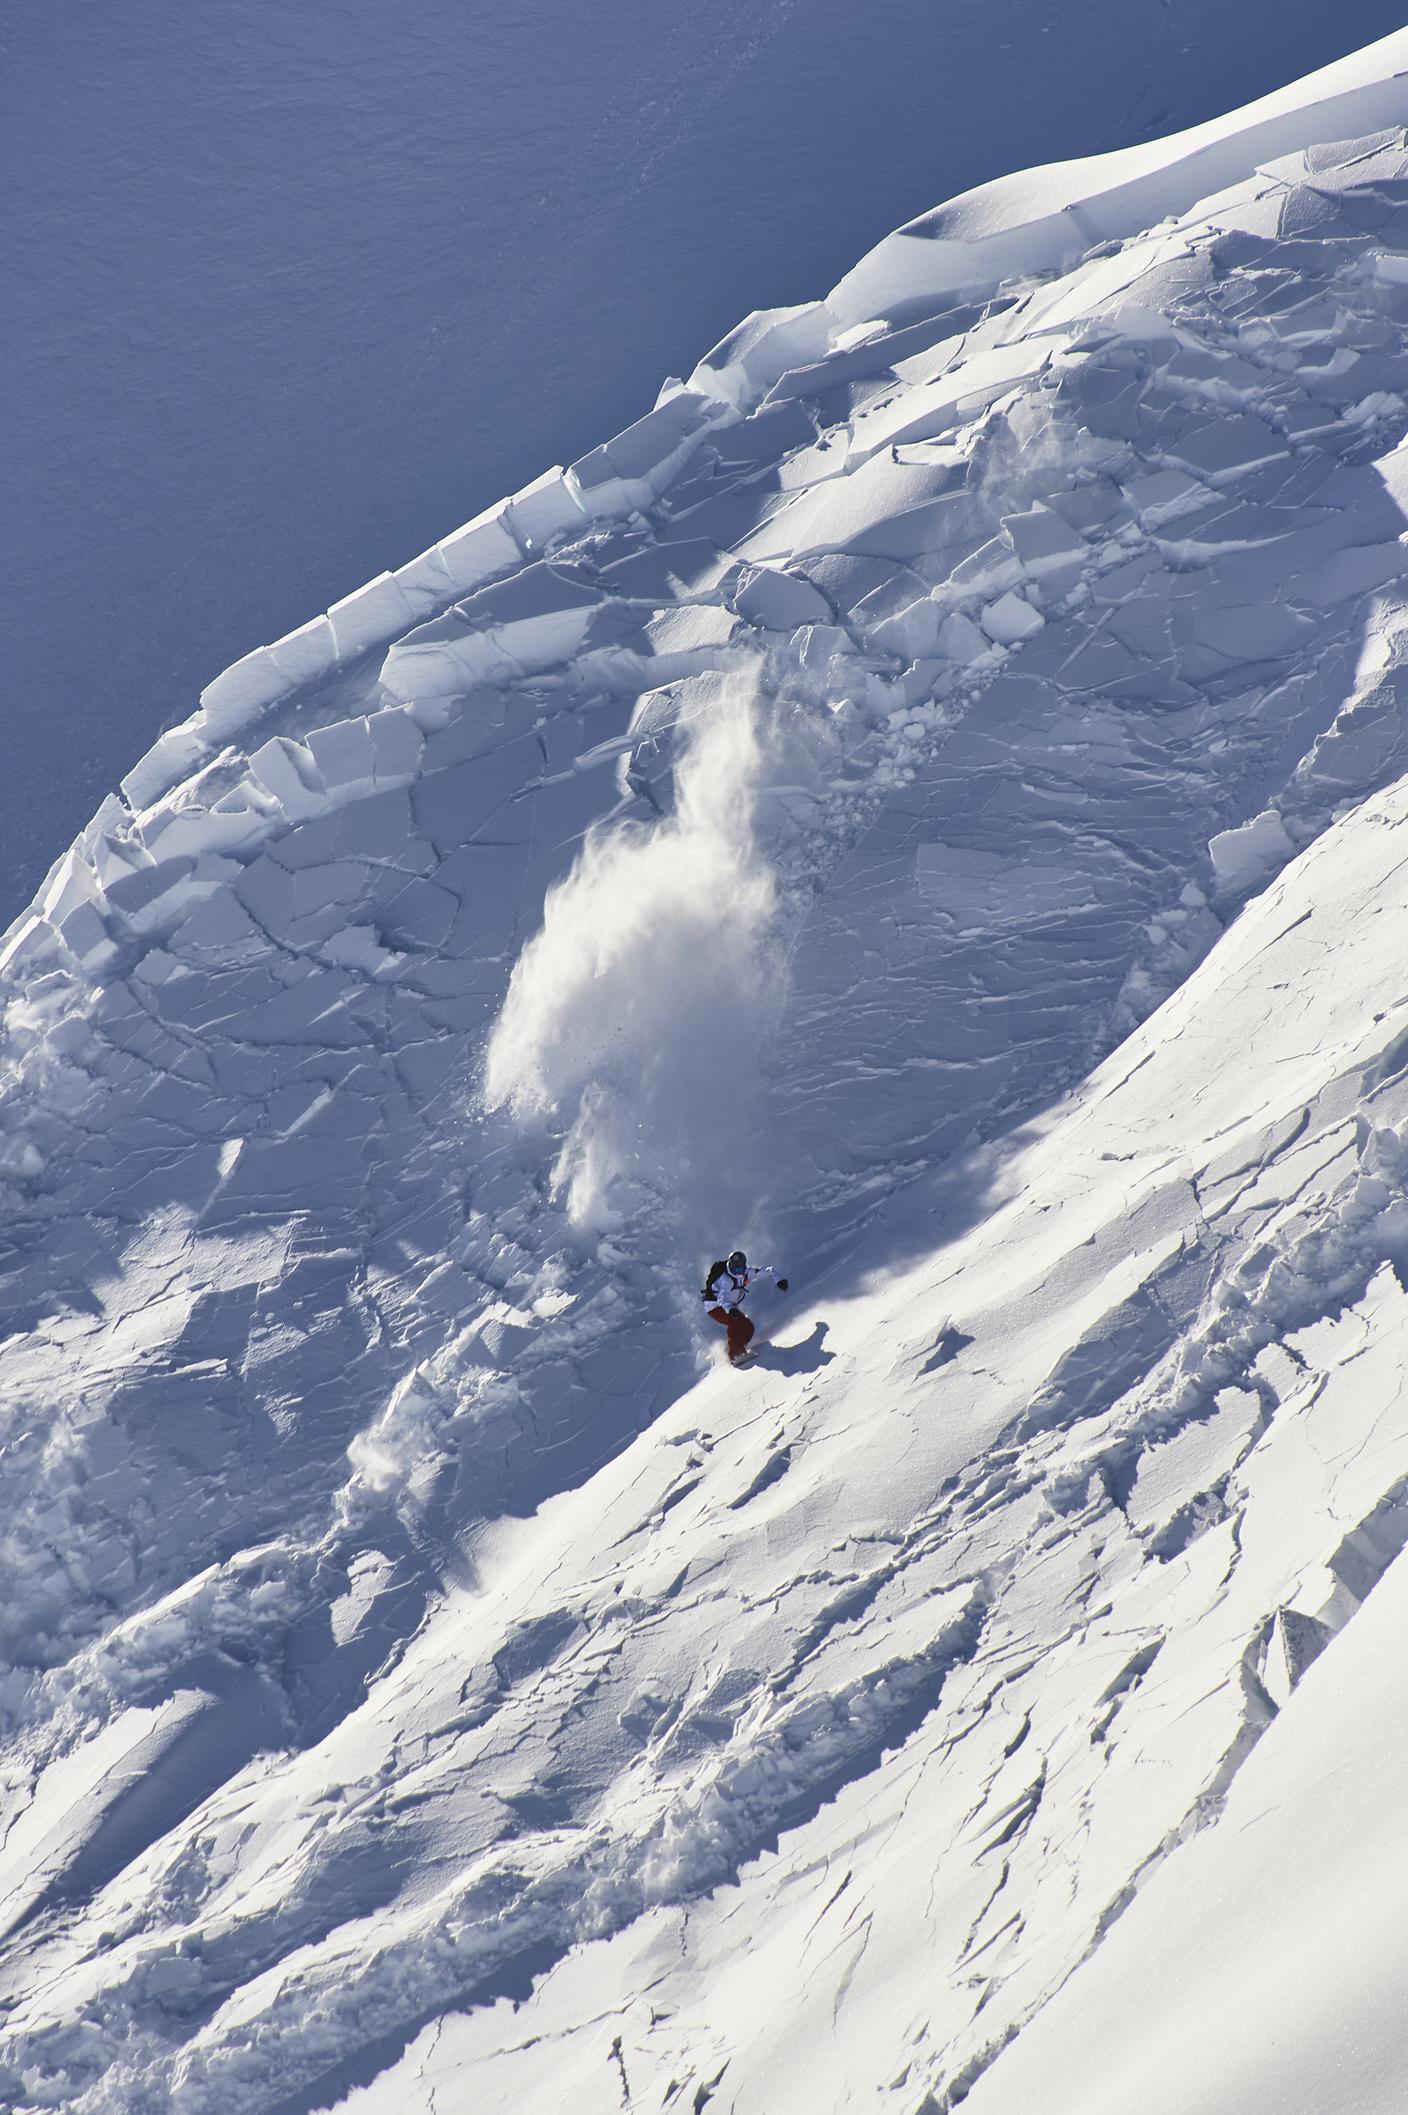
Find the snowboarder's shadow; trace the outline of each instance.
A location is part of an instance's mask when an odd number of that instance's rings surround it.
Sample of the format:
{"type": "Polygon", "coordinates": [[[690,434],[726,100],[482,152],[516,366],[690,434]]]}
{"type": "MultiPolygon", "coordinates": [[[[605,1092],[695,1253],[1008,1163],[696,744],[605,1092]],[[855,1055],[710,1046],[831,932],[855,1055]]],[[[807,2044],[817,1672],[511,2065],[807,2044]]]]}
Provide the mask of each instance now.
{"type": "Polygon", "coordinates": [[[819,1320],[814,1326],[811,1335],[799,1344],[781,1345],[769,1342],[759,1347],[751,1363],[768,1370],[788,1375],[795,1375],[813,1372],[832,1362],[836,1355],[825,1348],[824,1341],[829,1324],[819,1320]]]}

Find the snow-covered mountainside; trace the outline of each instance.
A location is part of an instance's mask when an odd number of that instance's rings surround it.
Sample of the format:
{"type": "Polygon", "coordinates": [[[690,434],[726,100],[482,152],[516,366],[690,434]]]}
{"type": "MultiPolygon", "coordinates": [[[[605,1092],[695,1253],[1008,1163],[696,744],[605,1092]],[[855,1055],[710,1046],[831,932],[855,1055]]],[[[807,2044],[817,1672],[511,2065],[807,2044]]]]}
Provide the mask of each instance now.
{"type": "Polygon", "coordinates": [[[974,192],[881,244],[822,304],[752,317],[633,428],[221,676],[106,804],[4,944],[3,1655],[5,2106],[91,2115],[290,2115],[306,2110],[832,2111],[1368,2115],[1400,2100],[1402,1608],[1408,1521],[1408,974],[1408,128],[1408,31],[1212,127],[974,192]],[[701,1266],[738,1240],[790,1269],[753,1371],[722,1370],[696,1293],[701,1266]]]}

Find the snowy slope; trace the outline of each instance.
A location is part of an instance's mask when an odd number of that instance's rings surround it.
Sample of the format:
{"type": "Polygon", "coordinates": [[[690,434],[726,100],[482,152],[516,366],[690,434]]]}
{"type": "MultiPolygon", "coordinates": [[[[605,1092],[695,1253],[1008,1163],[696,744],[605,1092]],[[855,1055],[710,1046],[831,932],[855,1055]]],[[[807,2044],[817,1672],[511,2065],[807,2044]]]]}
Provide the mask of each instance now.
{"type": "MultiPolygon", "coordinates": [[[[1328,2072],[1294,2060],[1317,1924],[1292,1896],[1274,1955],[1244,1898],[1308,1831],[1324,1771],[1346,1770],[1346,1806],[1316,1848],[1323,1914],[1372,1935],[1398,1838],[1391,1779],[1352,1760],[1355,1730],[1402,1714],[1376,1677],[1408,1532],[1408,1431],[1398,1403],[1408,1284],[1407,852],[1408,32],[1174,143],[993,186],[881,245],[825,303],[752,317],[634,427],[216,680],[196,717],[140,761],[4,943],[4,1711],[7,2102],[100,2114],[440,2108],[793,2110],[1092,2109],[1088,2065],[1181,2109],[1323,2110],[1328,2072]],[[797,1287],[750,1374],[713,1368],[694,1289],[702,1261],[739,1237],[787,1262],[797,1287]],[[1161,2009],[1172,1936],[1206,1958],[1161,2009]]],[[[1397,1946],[1361,1946],[1329,1991],[1358,2110],[1389,2106],[1397,1946]]]]}

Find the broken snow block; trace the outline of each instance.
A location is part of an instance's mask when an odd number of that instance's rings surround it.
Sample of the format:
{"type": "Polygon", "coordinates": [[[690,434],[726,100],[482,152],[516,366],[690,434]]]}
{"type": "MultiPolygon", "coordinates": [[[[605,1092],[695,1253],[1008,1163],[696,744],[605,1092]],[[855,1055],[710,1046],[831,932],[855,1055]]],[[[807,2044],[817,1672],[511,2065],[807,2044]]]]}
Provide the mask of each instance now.
{"type": "MultiPolygon", "coordinates": [[[[336,907],[341,915],[347,906],[360,900],[368,887],[368,870],[365,863],[357,859],[336,858],[293,870],[291,896],[294,918],[302,920],[336,907]]],[[[271,866],[278,867],[278,861],[270,861],[271,866]]]]}
{"type": "Polygon", "coordinates": [[[683,389],[617,436],[575,462],[568,477],[586,512],[594,518],[614,518],[649,506],[678,474],[698,445],[718,409],[714,401],[683,389]]]}
{"type": "Polygon", "coordinates": [[[322,679],[336,665],[337,649],[332,627],[326,615],[321,615],[274,642],[268,649],[275,664],[287,677],[286,690],[298,688],[322,679]]]}
{"type": "Polygon", "coordinates": [[[441,612],[461,592],[437,549],[433,548],[393,571],[391,577],[412,606],[418,622],[441,612]]]}
{"type": "Polygon", "coordinates": [[[276,860],[264,853],[243,870],[234,885],[234,892],[242,906],[265,932],[285,944],[298,915],[291,874],[276,860]]]}
{"type": "Polygon", "coordinates": [[[799,664],[810,671],[826,671],[835,657],[849,655],[852,650],[852,643],[847,631],[833,623],[811,624],[800,632],[796,642],[799,664]]]}
{"type": "Polygon", "coordinates": [[[736,409],[746,409],[766,392],[790,368],[819,361],[826,353],[833,320],[824,303],[815,302],[798,306],[752,312],[701,360],[685,386],[691,391],[715,398],[736,409]]]}
{"type": "Polygon", "coordinates": [[[688,605],[662,610],[651,618],[645,627],[646,635],[656,656],[695,652],[728,644],[740,628],[734,614],[718,605],[704,604],[688,605]]]}
{"type": "MultiPolygon", "coordinates": [[[[465,599],[459,610],[446,619],[440,630],[446,637],[466,625],[503,632],[516,625],[601,602],[601,593],[581,570],[571,565],[539,561],[465,599]]],[[[428,627],[416,635],[416,640],[433,635],[428,627]]]]}
{"type": "MultiPolygon", "coordinates": [[[[573,657],[583,646],[592,614],[601,603],[600,592],[574,568],[538,563],[466,600],[452,622],[481,627],[520,670],[541,669],[573,657]]],[[[425,634],[420,632],[408,644],[416,644],[425,634]]],[[[443,630],[447,635],[453,628],[448,620],[443,630]]]]}
{"type": "Polygon", "coordinates": [[[131,818],[127,804],[115,793],[110,792],[104,796],[77,840],[77,850],[98,870],[97,851],[100,846],[111,841],[114,835],[119,838],[123,835],[131,818]]]}
{"type": "Polygon", "coordinates": [[[164,732],[120,783],[124,798],[134,811],[149,807],[197,768],[207,754],[206,744],[188,721],[182,726],[164,732]]]}
{"type": "Polygon", "coordinates": [[[204,900],[169,936],[169,949],[178,956],[185,956],[194,951],[251,955],[267,952],[269,945],[268,937],[233,896],[227,892],[204,900]]]}
{"type": "Polygon", "coordinates": [[[502,1365],[511,1365],[530,1339],[534,1325],[532,1315],[501,1300],[488,1310],[475,1331],[480,1342],[493,1360],[502,1365]]]}
{"type": "Polygon", "coordinates": [[[96,876],[92,868],[80,855],[77,848],[71,848],[53,870],[39,897],[39,908],[56,926],[73,907],[80,903],[92,902],[97,893],[96,876]]]}
{"type": "Polygon", "coordinates": [[[593,611],[591,605],[578,605],[555,613],[506,626],[494,633],[495,641],[502,651],[510,655],[518,668],[525,673],[542,670],[573,658],[583,646],[593,611]]]}
{"type": "Polygon", "coordinates": [[[995,931],[1020,925],[1031,917],[1031,906],[1038,901],[1048,913],[1089,906],[1089,883],[1078,871],[1066,871],[1053,856],[1015,861],[1010,850],[992,851],[935,841],[917,843],[914,852],[914,873],[919,892],[941,909],[959,931],[995,931]]]}
{"type": "Polygon", "coordinates": [[[659,476],[671,474],[683,454],[688,454],[716,413],[713,402],[693,392],[683,391],[659,405],[605,444],[605,451],[618,475],[628,481],[654,482],[659,476]]]}
{"type": "Polygon", "coordinates": [[[1353,138],[1309,144],[1304,151],[1305,168],[1313,175],[1353,168],[1352,181],[1357,184],[1372,183],[1398,174],[1402,159],[1402,134],[1395,128],[1388,128],[1353,138]]]}
{"type": "Polygon", "coordinates": [[[395,866],[410,872],[424,872],[435,865],[434,851],[413,836],[410,794],[405,788],[388,788],[334,814],[331,840],[338,855],[395,866]]]}
{"type": "Polygon", "coordinates": [[[294,818],[311,815],[325,804],[325,790],[311,754],[302,744],[285,736],[275,736],[250,756],[251,774],[274,798],[287,816],[294,818]]]}
{"type": "Polygon", "coordinates": [[[1209,842],[1208,850],[1220,887],[1240,894],[1259,887],[1276,873],[1294,856],[1295,848],[1277,811],[1268,808],[1244,825],[1215,834],[1209,842]]]}
{"type": "Polygon", "coordinates": [[[374,929],[365,925],[347,925],[334,932],[320,943],[319,952],[327,960],[342,968],[372,974],[389,965],[393,965],[402,958],[379,943],[374,929]]]}
{"type": "Polygon", "coordinates": [[[938,604],[930,597],[921,597],[913,600],[872,627],[869,635],[877,646],[908,661],[933,657],[939,650],[942,613],[938,604]]]}
{"type": "Polygon", "coordinates": [[[0,945],[0,974],[13,981],[30,977],[41,962],[53,954],[56,935],[47,920],[32,914],[14,927],[0,945]]]}
{"type": "Polygon", "coordinates": [[[349,596],[331,605],[327,613],[339,661],[349,661],[377,645],[384,645],[409,628],[420,614],[389,572],[385,572],[349,596]]]}
{"type": "Polygon", "coordinates": [[[413,722],[427,738],[444,732],[461,719],[458,700],[453,695],[437,696],[419,695],[405,702],[405,708],[413,722]]]}
{"type": "Polygon", "coordinates": [[[141,868],[141,860],[136,848],[124,835],[96,834],[91,843],[90,852],[100,889],[107,896],[112,885],[128,879],[141,868]]]}
{"type": "Polygon", "coordinates": [[[734,609],[747,620],[766,629],[790,633],[805,624],[827,624],[833,615],[829,605],[812,583],[786,572],[759,566],[748,569],[733,596],[734,609]]]}
{"type": "Polygon", "coordinates": [[[110,961],[117,951],[106,926],[93,905],[87,901],[77,903],[56,923],[56,930],[67,948],[85,967],[98,968],[110,961]]]}
{"type": "Polygon", "coordinates": [[[521,672],[516,663],[489,632],[476,632],[460,628],[431,637],[431,627],[424,627],[391,647],[378,675],[384,688],[404,704],[427,698],[445,699],[460,696],[481,686],[501,686],[521,672]]]}
{"type": "Polygon", "coordinates": [[[390,784],[405,785],[417,775],[425,740],[410,714],[402,708],[389,708],[371,715],[366,724],[375,759],[375,772],[379,787],[390,784]]]}
{"type": "Polygon", "coordinates": [[[449,575],[457,594],[469,592],[522,561],[523,553],[510,528],[505,507],[499,507],[482,513],[436,545],[425,557],[438,559],[449,575]]]}
{"type": "Polygon", "coordinates": [[[1283,1707],[1309,1667],[1330,1641],[1332,1634],[1329,1628],[1311,1616],[1291,1608],[1282,1607],[1277,1609],[1259,1668],[1262,1684],[1278,1708],[1283,1707]]]}
{"type": "Polygon", "coordinates": [[[954,588],[962,592],[980,595],[994,595],[1016,586],[1022,576],[1021,566],[1005,538],[995,537],[989,539],[955,565],[949,577],[954,588]]]}
{"type": "Polygon", "coordinates": [[[222,797],[212,808],[192,807],[165,811],[158,809],[150,822],[144,824],[143,837],[147,849],[163,862],[189,854],[198,856],[218,851],[235,852],[268,833],[267,811],[257,804],[263,789],[245,785],[222,797]]]}
{"type": "Polygon", "coordinates": [[[555,466],[512,497],[505,510],[507,522],[524,551],[537,556],[561,533],[582,531],[589,525],[589,518],[578,499],[569,487],[566,474],[560,466],[555,466]]]}
{"type": "Polygon", "coordinates": [[[146,983],[157,985],[164,984],[174,976],[189,974],[185,966],[163,948],[155,947],[148,950],[137,962],[130,973],[132,977],[146,983]]]}
{"type": "Polygon", "coordinates": [[[1125,488],[1129,501],[1146,527],[1157,527],[1192,509],[1207,499],[1207,488],[1185,473],[1163,469],[1132,478],[1125,488]]]}
{"type": "Polygon", "coordinates": [[[268,648],[261,647],[229,667],[200,693],[200,718],[208,735],[219,740],[239,731],[289,690],[289,678],[275,662],[268,648]]]}
{"type": "Polygon", "coordinates": [[[983,610],[980,617],[981,628],[992,641],[1005,647],[1013,647],[1043,627],[1044,620],[1040,613],[1015,593],[1008,591],[983,610]]]}
{"type": "MultiPolygon", "coordinates": [[[[1050,505],[1084,540],[1093,540],[1097,531],[1112,534],[1130,519],[1129,507],[1118,485],[1106,475],[1100,475],[1051,496],[1050,505]]],[[[1179,478],[1179,482],[1190,490],[1201,494],[1203,488],[1195,488],[1187,478],[1179,478]]]]}
{"type": "Polygon", "coordinates": [[[1167,451],[1204,478],[1215,483],[1259,463],[1287,453],[1287,445],[1283,438],[1259,419],[1247,413],[1235,413],[1185,429],[1167,451]]]}
{"type": "Polygon", "coordinates": [[[1268,601],[1231,607],[1195,608],[1192,614],[1192,632],[1197,642],[1235,662],[1247,663],[1284,657],[1309,638],[1314,628],[1310,620],[1280,602],[1268,601]]]}
{"type": "Polygon", "coordinates": [[[1050,508],[1037,504],[1028,511],[1002,516],[1001,525],[1026,573],[1039,579],[1074,560],[1080,563],[1086,555],[1086,547],[1082,539],[1050,508]]]}
{"type": "Polygon", "coordinates": [[[574,495],[586,515],[594,521],[621,520],[640,506],[650,504],[650,492],[645,486],[633,486],[617,473],[602,446],[572,465],[567,474],[574,495]]]}
{"type": "Polygon", "coordinates": [[[330,794],[348,796],[371,790],[375,779],[376,757],[366,718],[360,717],[334,723],[310,732],[306,738],[307,747],[330,794]]]}
{"type": "Polygon", "coordinates": [[[158,905],[171,908],[165,901],[175,889],[183,890],[194,868],[194,860],[188,853],[162,859],[124,875],[114,875],[107,892],[109,904],[130,924],[140,930],[156,921],[148,914],[158,905]]]}
{"type": "Polygon", "coordinates": [[[973,620],[958,610],[948,614],[939,630],[937,644],[938,652],[949,660],[960,665],[966,665],[990,651],[990,642],[973,620]]]}

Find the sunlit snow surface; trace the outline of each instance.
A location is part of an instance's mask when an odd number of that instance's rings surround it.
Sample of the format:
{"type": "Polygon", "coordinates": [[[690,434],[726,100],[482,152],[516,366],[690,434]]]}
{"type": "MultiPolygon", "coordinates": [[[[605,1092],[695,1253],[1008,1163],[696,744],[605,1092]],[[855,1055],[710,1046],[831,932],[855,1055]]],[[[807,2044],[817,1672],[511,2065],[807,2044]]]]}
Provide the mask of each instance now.
{"type": "Polygon", "coordinates": [[[1394,1561],[1408,1537],[1408,971],[1408,449],[1408,33],[1197,136],[992,187],[890,240],[817,307],[752,319],[636,427],[217,681],[197,717],[143,760],[6,943],[4,1498],[6,2104],[101,2115],[443,2110],[943,2111],[1373,2111],[1397,2106],[1403,1949],[1382,1885],[1402,1864],[1401,1798],[1362,1742],[1403,1746],[1394,1561]],[[792,1271],[754,1372],[712,1369],[695,1290],[701,1263],[740,1238],[792,1271]]]}

